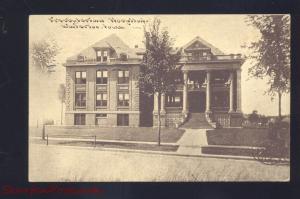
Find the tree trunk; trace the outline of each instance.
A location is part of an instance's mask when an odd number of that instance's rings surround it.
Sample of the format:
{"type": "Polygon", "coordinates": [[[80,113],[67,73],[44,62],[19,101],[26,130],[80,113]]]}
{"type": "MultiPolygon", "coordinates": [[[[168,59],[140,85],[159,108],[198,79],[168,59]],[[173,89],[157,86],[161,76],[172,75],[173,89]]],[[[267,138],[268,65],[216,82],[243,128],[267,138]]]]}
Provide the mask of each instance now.
{"type": "Polygon", "coordinates": [[[63,111],[63,102],[62,100],[61,107],[61,125],[62,125],[63,111]]]}
{"type": "Polygon", "coordinates": [[[282,116],[281,113],[281,100],[282,94],[279,90],[278,95],[278,113],[279,119],[280,121],[282,116]]]}

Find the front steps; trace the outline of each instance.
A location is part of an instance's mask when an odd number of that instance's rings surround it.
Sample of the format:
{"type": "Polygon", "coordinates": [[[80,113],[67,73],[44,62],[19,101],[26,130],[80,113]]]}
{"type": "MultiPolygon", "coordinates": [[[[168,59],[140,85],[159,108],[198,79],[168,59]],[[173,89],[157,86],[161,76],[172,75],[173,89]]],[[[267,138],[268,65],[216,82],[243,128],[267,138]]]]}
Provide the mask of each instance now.
{"type": "Polygon", "coordinates": [[[186,122],[181,126],[182,128],[199,129],[212,129],[212,127],[208,122],[206,118],[206,117],[205,113],[190,113],[188,118],[186,122]]]}

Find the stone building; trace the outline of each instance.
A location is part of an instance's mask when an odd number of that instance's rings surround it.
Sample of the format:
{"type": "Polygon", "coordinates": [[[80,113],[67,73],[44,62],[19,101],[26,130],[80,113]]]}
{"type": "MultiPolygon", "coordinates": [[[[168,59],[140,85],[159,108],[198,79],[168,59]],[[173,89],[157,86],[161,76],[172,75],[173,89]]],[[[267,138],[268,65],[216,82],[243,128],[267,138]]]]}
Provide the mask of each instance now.
{"type": "Polygon", "coordinates": [[[244,62],[240,54],[234,55],[227,55],[198,36],[182,47],[182,56],[179,64],[182,72],[175,77],[178,84],[176,92],[163,95],[159,103],[156,96],[147,97],[140,93],[138,86],[138,77],[144,50],[137,47],[131,48],[114,34],[103,39],[72,57],[68,58],[65,64],[66,70],[66,102],[65,125],[74,125],[105,126],[111,127],[116,126],[155,126],[157,118],[158,104],[161,103],[161,116],[162,126],[177,126],[182,125],[187,127],[206,128],[219,126],[228,127],[237,127],[241,125],[241,66],[244,62]]]}

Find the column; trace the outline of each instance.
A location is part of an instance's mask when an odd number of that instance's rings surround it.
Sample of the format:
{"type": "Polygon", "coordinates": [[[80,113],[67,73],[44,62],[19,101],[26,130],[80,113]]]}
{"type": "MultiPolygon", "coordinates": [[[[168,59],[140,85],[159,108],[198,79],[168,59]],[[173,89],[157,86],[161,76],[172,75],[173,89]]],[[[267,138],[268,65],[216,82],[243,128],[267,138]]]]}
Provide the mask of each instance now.
{"type": "Polygon", "coordinates": [[[211,73],[212,72],[208,71],[206,73],[206,84],[207,82],[206,89],[206,113],[210,113],[211,111],[210,107],[210,103],[211,87],[211,73]]]}
{"type": "Polygon", "coordinates": [[[230,94],[229,92],[230,98],[230,106],[229,111],[230,113],[234,112],[234,107],[233,109],[234,105],[234,73],[232,70],[230,73],[230,78],[229,76],[230,80],[230,94]]]}
{"type": "Polygon", "coordinates": [[[188,112],[188,101],[187,103],[188,97],[188,90],[187,86],[188,87],[187,83],[188,79],[188,71],[183,71],[183,78],[184,82],[183,89],[183,111],[182,109],[183,114],[187,114],[188,112]]]}
{"type": "Polygon", "coordinates": [[[165,108],[165,94],[161,94],[161,104],[160,108],[161,107],[160,111],[163,115],[164,114],[166,113],[165,108]]]}
{"type": "Polygon", "coordinates": [[[158,111],[158,95],[156,92],[153,97],[154,97],[154,102],[153,113],[157,113],[158,111]]]}
{"type": "Polygon", "coordinates": [[[236,97],[237,95],[236,111],[237,112],[242,112],[241,103],[241,69],[238,69],[236,72],[236,79],[237,93],[236,97]]]}

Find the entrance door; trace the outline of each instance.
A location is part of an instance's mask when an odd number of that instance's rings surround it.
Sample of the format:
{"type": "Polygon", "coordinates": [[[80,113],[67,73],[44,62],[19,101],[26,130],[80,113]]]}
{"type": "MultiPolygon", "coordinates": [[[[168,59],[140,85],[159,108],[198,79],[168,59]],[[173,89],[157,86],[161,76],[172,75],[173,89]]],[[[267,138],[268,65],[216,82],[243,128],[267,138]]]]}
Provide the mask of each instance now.
{"type": "Polygon", "coordinates": [[[188,101],[189,105],[189,112],[194,113],[201,112],[205,112],[206,99],[205,92],[201,92],[201,91],[199,92],[190,92],[188,97],[189,97],[188,101]]]}

